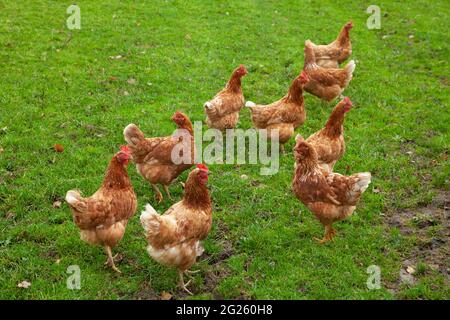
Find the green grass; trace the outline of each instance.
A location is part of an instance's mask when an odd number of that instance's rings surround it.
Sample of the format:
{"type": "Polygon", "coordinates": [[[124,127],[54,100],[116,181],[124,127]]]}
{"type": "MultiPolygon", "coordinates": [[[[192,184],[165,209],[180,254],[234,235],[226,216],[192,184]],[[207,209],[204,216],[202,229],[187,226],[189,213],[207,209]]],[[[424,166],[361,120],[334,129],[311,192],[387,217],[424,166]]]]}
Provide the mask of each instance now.
{"type": "MultiPolygon", "coordinates": [[[[205,242],[207,257],[193,267],[201,270],[191,287],[197,299],[223,298],[284,299],[386,299],[407,298],[450,299],[447,272],[427,272],[421,260],[414,285],[398,284],[401,265],[416,249],[416,238],[387,223],[387,216],[429,204],[437,190],[449,190],[449,162],[444,155],[449,149],[449,64],[448,1],[411,1],[407,5],[378,0],[382,13],[381,30],[367,30],[366,25],[368,1],[250,1],[153,1],[146,3],[130,1],[78,1],[81,11],[81,30],[70,31],[66,27],[68,1],[0,1],[0,88],[0,146],[5,150],[0,155],[0,299],[103,299],[154,298],[166,290],[178,298],[187,298],[177,287],[177,271],[160,266],[149,258],[145,250],[146,243],[138,216],[145,203],[154,203],[152,188],[137,174],[133,164],[129,170],[139,201],[139,211],[130,221],[124,239],[115,250],[124,257],[118,266],[124,274],[118,275],[103,267],[105,257],[101,248],[83,244],[66,203],[60,208],[52,208],[53,201],[63,199],[67,190],[77,188],[90,195],[98,188],[111,155],[124,143],[122,132],[127,123],[136,122],[149,137],[172,134],[171,114],[179,109],[190,115],[192,120],[204,120],[202,104],[222,87],[235,67],[242,63],[250,69],[242,84],[246,98],[256,102],[270,102],[282,96],[303,65],[303,41],[309,38],[318,44],[334,40],[342,25],[351,18],[356,25],[351,34],[357,69],[346,93],[357,106],[348,114],[345,125],[347,152],[334,169],[342,174],[371,171],[374,179],[353,216],[336,226],[338,234],[334,242],[321,246],[311,239],[323,233],[322,226],[289,190],[293,172],[292,139],[286,147],[289,153],[281,159],[280,172],[272,177],[260,176],[258,165],[211,165],[210,187],[214,204],[212,232],[205,242]],[[66,284],[68,265],[79,265],[82,273],[81,290],[67,290],[66,284]],[[382,282],[381,290],[368,290],[366,268],[371,265],[380,265],[382,282]],[[18,288],[17,284],[25,279],[33,283],[29,289],[18,288]],[[51,147],[56,143],[62,144],[66,151],[57,154],[51,147]],[[136,78],[137,84],[126,83],[128,78],[136,78]],[[108,57],[118,55],[124,58],[115,60],[108,57]]],[[[296,131],[306,136],[320,129],[327,119],[332,107],[306,94],[307,121],[296,131]]],[[[242,110],[239,128],[251,128],[248,110],[242,110]]],[[[178,182],[171,189],[178,200],[183,193],[178,182]]],[[[155,207],[161,213],[172,204],[166,201],[155,207]]],[[[185,181],[186,172],[178,180],[185,181]]]]}

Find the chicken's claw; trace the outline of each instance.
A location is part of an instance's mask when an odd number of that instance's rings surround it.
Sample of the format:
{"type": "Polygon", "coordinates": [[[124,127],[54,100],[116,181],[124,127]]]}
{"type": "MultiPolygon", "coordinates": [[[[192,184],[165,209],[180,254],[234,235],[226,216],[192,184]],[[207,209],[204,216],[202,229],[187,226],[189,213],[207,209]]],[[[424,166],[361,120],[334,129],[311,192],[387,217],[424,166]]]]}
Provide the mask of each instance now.
{"type": "Polygon", "coordinates": [[[157,202],[157,203],[161,203],[163,199],[163,198],[162,194],[157,194],[156,193],[155,198],[157,202]]]}
{"type": "Polygon", "coordinates": [[[325,234],[323,238],[324,239],[313,238],[313,239],[321,244],[323,244],[329,241],[331,241],[336,234],[336,230],[334,229],[330,226],[325,226],[325,234]]]}
{"type": "Polygon", "coordinates": [[[191,280],[190,280],[186,283],[184,283],[183,271],[179,271],[180,281],[180,287],[189,294],[192,295],[194,294],[186,287],[191,283],[191,280]]]}

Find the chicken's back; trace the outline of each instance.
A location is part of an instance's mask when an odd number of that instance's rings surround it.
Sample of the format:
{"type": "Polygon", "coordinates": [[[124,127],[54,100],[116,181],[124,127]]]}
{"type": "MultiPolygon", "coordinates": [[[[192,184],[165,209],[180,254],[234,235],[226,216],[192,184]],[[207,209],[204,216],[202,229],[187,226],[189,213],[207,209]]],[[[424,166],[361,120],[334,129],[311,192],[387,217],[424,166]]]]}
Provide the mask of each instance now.
{"type": "Polygon", "coordinates": [[[132,188],[128,188],[124,190],[120,190],[110,189],[102,187],[95,194],[88,198],[83,198],[78,191],[74,190],[69,191],[66,196],[66,200],[70,207],[72,212],[75,224],[81,229],[85,230],[97,228],[100,226],[110,226],[120,221],[129,219],[135,213],[137,206],[137,201],[136,196],[132,188]]]}
{"type": "Polygon", "coordinates": [[[207,237],[211,227],[212,219],[210,209],[202,210],[194,210],[185,206],[182,200],[167,210],[164,215],[159,215],[149,204],[142,213],[140,219],[145,230],[148,243],[147,251],[155,260],[165,265],[175,266],[183,270],[189,268],[195,261],[196,257],[202,253],[203,251],[199,241],[207,237]]]}
{"type": "Polygon", "coordinates": [[[221,117],[239,112],[244,106],[244,97],[241,91],[239,92],[233,92],[227,89],[225,89],[220,92],[211,100],[205,103],[205,112],[210,122],[220,121],[221,117]]]}

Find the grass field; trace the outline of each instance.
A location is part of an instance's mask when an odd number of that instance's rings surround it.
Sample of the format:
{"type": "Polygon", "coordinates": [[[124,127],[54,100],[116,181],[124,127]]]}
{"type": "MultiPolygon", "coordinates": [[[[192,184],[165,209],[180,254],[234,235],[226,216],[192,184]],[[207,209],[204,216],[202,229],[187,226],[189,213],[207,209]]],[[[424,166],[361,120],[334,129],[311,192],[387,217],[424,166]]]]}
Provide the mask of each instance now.
{"type": "MultiPolygon", "coordinates": [[[[369,30],[366,26],[368,1],[211,1],[76,1],[81,9],[81,30],[66,29],[67,9],[71,1],[0,1],[0,104],[0,299],[154,299],[168,291],[177,299],[449,299],[449,221],[448,217],[449,173],[449,64],[448,1],[410,1],[407,5],[378,0],[375,4],[381,8],[381,30],[369,30]],[[323,227],[289,190],[293,173],[292,139],[287,145],[288,154],[281,159],[280,172],[272,177],[260,176],[258,165],[211,165],[210,187],[214,204],[213,229],[205,243],[206,253],[194,268],[200,270],[190,288],[196,295],[189,297],[177,287],[177,271],[154,263],[145,252],[146,242],[137,216],[148,201],[161,213],[173,203],[167,200],[156,206],[150,185],[138,176],[133,164],[128,168],[139,200],[139,211],[130,221],[124,239],[114,251],[122,255],[120,276],[103,267],[105,256],[101,248],[83,244],[64,199],[67,190],[77,188],[89,195],[98,189],[111,156],[123,142],[122,130],[133,121],[149,136],[170,135],[174,129],[170,116],[178,109],[187,113],[193,121],[204,120],[202,105],[225,84],[232,70],[242,62],[250,71],[243,81],[244,95],[251,101],[267,103],[280,98],[303,66],[303,42],[309,38],[318,44],[333,41],[342,25],[351,18],[356,26],[351,32],[356,71],[346,93],[356,106],[347,116],[345,126],[347,152],[334,169],[343,174],[370,170],[374,178],[353,216],[335,226],[339,235],[329,244],[319,245],[311,238],[322,235],[323,227]],[[81,266],[81,290],[66,289],[67,266],[81,266]],[[370,264],[381,268],[381,289],[369,290],[366,285],[370,264]],[[57,154],[52,147],[57,142],[66,149],[57,154]],[[17,287],[24,279],[32,284],[28,289],[17,287]],[[57,200],[64,202],[59,209],[52,206],[57,200]]],[[[333,106],[306,94],[307,121],[297,131],[306,137],[323,126],[333,106]]],[[[242,110],[239,128],[251,128],[249,110],[242,110]]],[[[177,200],[183,195],[179,182],[170,189],[177,200]]],[[[185,181],[186,172],[178,180],[185,181]]]]}

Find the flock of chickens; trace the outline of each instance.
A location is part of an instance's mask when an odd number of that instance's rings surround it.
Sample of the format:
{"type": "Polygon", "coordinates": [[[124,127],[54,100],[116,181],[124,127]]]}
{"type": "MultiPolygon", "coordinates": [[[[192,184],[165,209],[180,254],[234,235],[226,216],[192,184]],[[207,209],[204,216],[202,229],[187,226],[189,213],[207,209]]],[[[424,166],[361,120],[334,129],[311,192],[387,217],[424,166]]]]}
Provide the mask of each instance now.
{"type": "MultiPolygon", "coordinates": [[[[172,161],[171,154],[174,147],[186,137],[175,136],[146,138],[143,132],[135,124],[129,124],[124,130],[124,137],[127,143],[113,156],[100,189],[89,198],[83,198],[78,190],[67,191],[66,200],[72,211],[74,221],[80,230],[81,239],[89,243],[104,246],[108,258],[106,264],[119,273],[111,251],[123,237],[127,223],[137,210],[137,200],[126,168],[130,160],[135,162],[138,173],[152,185],[159,203],[163,198],[157,184],[163,186],[165,192],[170,200],[169,185],[183,172],[194,166],[194,154],[189,155],[193,162],[177,164],[172,161]]],[[[301,73],[292,83],[287,94],[279,100],[267,105],[258,105],[244,99],[240,79],[248,73],[243,64],[235,70],[225,88],[204,105],[207,126],[222,130],[236,127],[239,117],[239,111],[245,106],[250,109],[254,127],[270,131],[278,130],[280,147],[284,151],[283,145],[292,137],[296,128],[303,124],[306,118],[303,90],[327,101],[331,101],[340,96],[351,80],[356,64],[351,60],[343,69],[338,66],[352,54],[349,32],[354,25],[349,21],[342,29],[336,40],[327,45],[316,45],[307,39],[305,43],[305,63],[301,73]]],[[[324,237],[317,240],[321,243],[331,240],[335,234],[332,224],[352,214],[363,192],[367,189],[372,175],[368,172],[346,176],[333,172],[334,165],[345,153],[343,126],[345,115],[353,107],[350,99],[346,96],[334,108],[324,128],[305,139],[297,135],[294,149],[295,165],[292,187],[295,196],[312,211],[325,227],[324,237]]],[[[203,251],[200,241],[206,238],[212,225],[212,204],[207,186],[209,169],[203,164],[198,164],[189,174],[184,186],[184,196],[162,215],[158,214],[151,205],[147,204],[140,217],[148,243],[147,251],[152,258],[162,264],[178,268],[181,287],[191,294],[183,277],[203,251]]],[[[190,135],[184,143],[190,143],[194,151],[194,135],[191,121],[184,113],[176,112],[172,118],[178,129],[186,130],[190,135]]]]}

